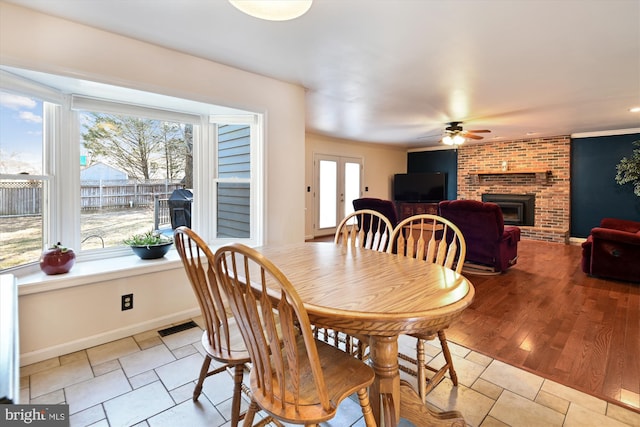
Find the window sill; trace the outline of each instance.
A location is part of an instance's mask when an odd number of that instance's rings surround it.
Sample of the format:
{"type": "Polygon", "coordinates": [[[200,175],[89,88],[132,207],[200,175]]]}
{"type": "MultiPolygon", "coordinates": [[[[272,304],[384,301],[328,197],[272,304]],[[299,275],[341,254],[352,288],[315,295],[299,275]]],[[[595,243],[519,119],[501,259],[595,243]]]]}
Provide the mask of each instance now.
{"type": "Polygon", "coordinates": [[[76,262],[74,266],[68,273],[55,275],[47,275],[40,270],[22,275],[14,273],[17,278],[19,296],[45,292],[67,288],[94,284],[99,282],[169,270],[183,268],[178,252],[174,249],[168,252],[163,258],[152,260],[143,260],[134,255],[129,255],[98,260],[76,262]]]}

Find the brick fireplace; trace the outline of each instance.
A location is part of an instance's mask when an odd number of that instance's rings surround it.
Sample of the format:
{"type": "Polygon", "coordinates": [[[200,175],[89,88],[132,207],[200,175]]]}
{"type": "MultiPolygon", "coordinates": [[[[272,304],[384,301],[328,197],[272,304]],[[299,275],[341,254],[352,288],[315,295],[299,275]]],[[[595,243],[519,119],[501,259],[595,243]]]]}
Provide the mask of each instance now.
{"type": "Polygon", "coordinates": [[[482,194],[494,194],[511,195],[531,194],[535,195],[534,226],[520,226],[523,238],[553,242],[568,243],[570,219],[570,136],[560,136],[558,137],[481,143],[464,145],[458,148],[458,199],[482,200],[482,194]]]}

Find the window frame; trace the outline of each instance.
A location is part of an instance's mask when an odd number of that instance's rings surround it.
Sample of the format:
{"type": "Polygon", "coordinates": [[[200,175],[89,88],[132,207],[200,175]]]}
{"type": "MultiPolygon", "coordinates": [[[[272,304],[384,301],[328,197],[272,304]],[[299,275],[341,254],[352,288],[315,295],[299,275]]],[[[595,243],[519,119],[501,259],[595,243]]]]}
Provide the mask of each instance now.
{"type": "MultiPolygon", "coordinates": [[[[62,154],[57,149],[60,142],[60,112],[65,102],[65,96],[51,87],[26,79],[17,76],[0,69],[0,89],[4,92],[37,99],[42,102],[43,122],[41,175],[29,175],[30,179],[42,182],[41,203],[42,216],[41,225],[42,249],[49,242],[55,243],[52,236],[57,235],[60,228],[59,221],[55,219],[60,217],[59,209],[61,204],[52,194],[59,194],[61,184],[56,165],[60,163],[62,154]]],[[[32,262],[0,270],[0,273],[10,273],[20,271],[25,268],[28,272],[34,270],[38,260],[32,262]]],[[[5,174],[0,174],[0,179],[15,180],[25,180],[25,175],[5,174]]]]}
{"type": "MultiPolygon", "coordinates": [[[[213,216],[214,220],[205,224],[197,224],[207,230],[207,234],[214,237],[215,242],[222,244],[246,240],[253,246],[259,246],[263,244],[263,222],[255,219],[263,217],[263,199],[260,195],[264,194],[263,157],[263,136],[262,131],[263,117],[259,114],[250,114],[248,115],[213,115],[209,116],[207,133],[211,142],[203,145],[213,149],[212,162],[208,164],[208,168],[201,174],[196,174],[194,165],[194,186],[196,176],[206,176],[206,183],[201,184],[204,191],[211,195],[206,206],[206,212],[216,212],[217,190],[217,184],[221,182],[238,183],[248,182],[250,186],[250,239],[230,238],[221,238],[216,235],[217,225],[217,216],[213,216]],[[218,134],[217,127],[221,125],[248,125],[250,130],[250,152],[251,176],[247,179],[227,179],[218,177],[217,167],[218,163],[218,134]]],[[[198,218],[205,218],[207,214],[203,212],[199,212],[198,218]]]]}
{"type": "MultiPolygon", "coordinates": [[[[146,92],[146,94],[160,98],[155,105],[142,105],[131,102],[139,91],[130,90],[130,101],[123,95],[128,89],[112,86],[118,93],[113,99],[97,98],[84,94],[65,94],[60,90],[12,74],[0,69],[0,90],[40,99],[44,102],[56,104],[45,108],[47,112],[43,131],[48,135],[43,137],[43,177],[46,181],[43,190],[43,250],[47,243],[61,240],[67,247],[81,248],[80,211],[80,166],[79,161],[81,132],[77,110],[126,114],[193,124],[193,170],[194,196],[192,228],[212,246],[234,241],[253,246],[262,245],[264,228],[263,141],[264,124],[262,114],[249,112],[231,115],[205,114],[194,107],[193,111],[176,109],[175,105],[195,104],[209,106],[211,111],[226,107],[146,92]],[[249,238],[219,239],[215,234],[216,227],[215,216],[212,222],[210,212],[216,212],[215,180],[217,160],[216,124],[242,123],[250,125],[251,137],[251,175],[249,179],[251,191],[251,229],[249,238]],[[175,101],[162,106],[163,98],[175,101]]],[[[80,251],[76,251],[78,262],[128,255],[133,256],[129,248],[124,246],[80,251]]],[[[16,273],[36,271],[36,262],[8,268],[0,272],[16,273]]]]}

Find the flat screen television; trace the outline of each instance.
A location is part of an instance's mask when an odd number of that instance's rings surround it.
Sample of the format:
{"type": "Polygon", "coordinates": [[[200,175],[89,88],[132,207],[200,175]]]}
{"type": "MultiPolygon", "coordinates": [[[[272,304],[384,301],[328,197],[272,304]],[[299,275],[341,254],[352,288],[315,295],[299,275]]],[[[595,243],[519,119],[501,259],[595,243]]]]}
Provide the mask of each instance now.
{"type": "Polygon", "coordinates": [[[415,202],[438,202],[446,199],[446,173],[436,172],[432,173],[420,173],[394,174],[393,191],[394,201],[415,202]]]}

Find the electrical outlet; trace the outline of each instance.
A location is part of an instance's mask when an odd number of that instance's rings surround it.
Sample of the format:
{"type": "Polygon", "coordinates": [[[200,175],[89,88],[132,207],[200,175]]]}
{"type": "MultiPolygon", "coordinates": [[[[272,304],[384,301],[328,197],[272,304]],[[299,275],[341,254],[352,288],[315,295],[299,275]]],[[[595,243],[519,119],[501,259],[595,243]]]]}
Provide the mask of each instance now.
{"type": "Polygon", "coordinates": [[[129,310],[133,308],[133,294],[125,294],[127,295],[122,295],[121,300],[121,309],[122,311],[129,310]]]}

